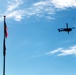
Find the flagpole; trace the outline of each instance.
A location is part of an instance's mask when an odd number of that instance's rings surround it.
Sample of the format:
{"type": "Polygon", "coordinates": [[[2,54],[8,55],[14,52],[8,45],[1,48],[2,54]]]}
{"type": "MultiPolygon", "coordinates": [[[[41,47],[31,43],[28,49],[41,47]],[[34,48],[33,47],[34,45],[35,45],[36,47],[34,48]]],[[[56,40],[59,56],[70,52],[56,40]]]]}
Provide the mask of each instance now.
{"type": "Polygon", "coordinates": [[[5,43],[5,20],[6,16],[4,16],[4,34],[3,45],[3,75],[5,75],[5,56],[6,52],[5,43]]]}
{"type": "Polygon", "coordinates": [[[5,75],[5,57],[4,55],[3,62],[3,75],[5,75]]]}

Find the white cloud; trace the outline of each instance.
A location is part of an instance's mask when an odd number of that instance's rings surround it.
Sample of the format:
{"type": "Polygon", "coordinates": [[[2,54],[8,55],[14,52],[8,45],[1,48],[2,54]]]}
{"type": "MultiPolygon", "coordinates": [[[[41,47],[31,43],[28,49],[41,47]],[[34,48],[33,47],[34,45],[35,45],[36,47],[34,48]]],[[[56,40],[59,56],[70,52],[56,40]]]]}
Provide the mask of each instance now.
{"type": "Polygon", "coordinates": [[[7,11],[12,11],[17,8],[22,4],[23,4],[23,1],[21,0],[15,0],[12,2],[8,2],[9,4],[7,7],[7,11]]]}
{"type": "Polygon", "coordinates": [[[46,54],[53,54],[58,52],[62,50],[62,48],[59,48],[55,50],[48,53],[46,54]]]}
{"type": "Polygon", "coordinates": [[[52,2],[56,8],[64,9],[70,7],[76,7],[76,0],[52,0],[52,2]]]}
{"type": "MultiPolygon", "coordinates": [[[[23,17],[24,15],[25,17],[36,16],[41,17],[45,15],[46,14],[54,14],[55,11],[52,9],[50,3],[47,1],[42,1],[35,3],[30,7],[22,9],[16,9],[22,4],[20,3],[24,3],[17,0],[15,0],[15,4],[14,2],[8,5],[7,11],[5,13],[7,16],[7,18],[13,18],[17,21],[20,21],[23,17]]],[[[49,16],[45,17],[48,19],[55,19],[49,16]]]]}
{"type": "Polygon", "coordinates": [[[17,21],[20,21],[22,18],[24,11],[20,10],[16,10],[18,11],[12,11],[11,13],[7,13],[7,18],[13,18],[17,21]]]}
{"type": "Polygon", "coordinates": [[[76,45],[73,46],[68,48],[69,49],[57,48],[58,49],[45,53],[36,55],[38,54],[34,55],[33,55],[30,57],[35,58],[40,57],[48,55],[52,55],[63,56],[73,55],[76,56],[76,45]]]}
{"type": "MultiPolygon", "coordinates": [[[[54,11],[51,7],[50,3],[47,1],[42,1],[35,3],[30,7],[25,10],[25,12],[29,12],[27,14],[30,15],[38,15],[39,17],[40,13],[42,15],[46,13],[51,14],[55,13],[54,12],[54,11]]],[[[25,15],[26,15],[26,14],[25,14],[25,15]]]]}
{"type": "MultiPolygon", "coordinates": [[[[16,21],[20,21],[22,18],[24,14],[24,10],[20,9],[19,8],[22,3],[23,5],[23,1],[21,0],[14,0],[12,1],[8,1],[8,5],[5,13],[3,13],[4,16],[5,14],[7,18],[12,18],[16,20],[16,21]]],[[[0,18],[0,22],[1,21],[4,19],[0,18]]]]}
{"type": "Polygon", "coordinates": [[[68,49],[59,48],[55,50],[49,52],[46,54],[55,54],[56,52],[57,56],[63,56],[72,55],[76,55],[76,45],[75,45],[73,46],[68,49]]]}
{"type": "MultiPolygon", "coordinates": [[[[27,17],[36,16],[41,17],[45,17],[50,20],[51,19],[55,19],[51,16],[53,15],[60,10],[67,9],[67,8],[72,7],[70,8],[76,7],[76,0],[45,0],[34,3],[30,6],[26,8],[27,7],[22,7],[26,4],[27,5],[23,0],[10,0],[12,1],[8,1],[8,5],[6,10],[7,11],[1,14],[2,15],[6,15],[8,19],[9,18],[12,18],[16,20],[16,21],[20,21],[24,16],[27,17]],[[58,8],[59,10],[57,10],[58,8]]],[[[2,21],[2,17],[0,15],[1,19],[0,17],[0,21],[2,21]]]]}

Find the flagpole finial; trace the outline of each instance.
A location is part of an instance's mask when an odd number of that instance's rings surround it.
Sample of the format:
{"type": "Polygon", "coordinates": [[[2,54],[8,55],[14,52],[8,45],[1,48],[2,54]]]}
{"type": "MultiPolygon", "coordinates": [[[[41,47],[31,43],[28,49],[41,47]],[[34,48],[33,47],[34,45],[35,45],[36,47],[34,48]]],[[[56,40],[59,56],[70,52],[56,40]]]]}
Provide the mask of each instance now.
{"type": "Polygon", "coordinates": [[[6,18],[6,16],[4,14],[4,18],[6,18]]]}

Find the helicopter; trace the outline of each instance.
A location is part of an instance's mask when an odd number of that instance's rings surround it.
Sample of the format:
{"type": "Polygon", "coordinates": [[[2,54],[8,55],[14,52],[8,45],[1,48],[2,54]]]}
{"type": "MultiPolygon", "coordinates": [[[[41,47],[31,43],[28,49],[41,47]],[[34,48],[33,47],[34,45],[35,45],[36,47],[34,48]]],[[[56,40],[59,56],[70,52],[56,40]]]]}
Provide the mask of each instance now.
{"type": "Polygon", "coordinates": [[[61,32],[63,31],[68,32],[68,35],[70,31],[73,31],[71,30],[76,28],[74,27],[68,28],[68,23],[66,23],[66,28],[59,28],[58,31],[61,32]]]}

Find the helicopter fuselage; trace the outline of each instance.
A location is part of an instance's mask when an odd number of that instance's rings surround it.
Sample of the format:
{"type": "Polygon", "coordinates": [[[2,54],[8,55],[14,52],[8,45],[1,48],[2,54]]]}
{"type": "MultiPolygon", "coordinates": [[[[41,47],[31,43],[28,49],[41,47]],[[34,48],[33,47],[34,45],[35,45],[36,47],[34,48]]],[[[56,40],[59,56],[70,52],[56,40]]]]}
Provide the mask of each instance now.
{"type": "Polygon", "coordinates": [[[60,29],[60,31],[69,31],[69,32],[73,30],[70,28],[63,28],[65,29],[60,29]]]}

